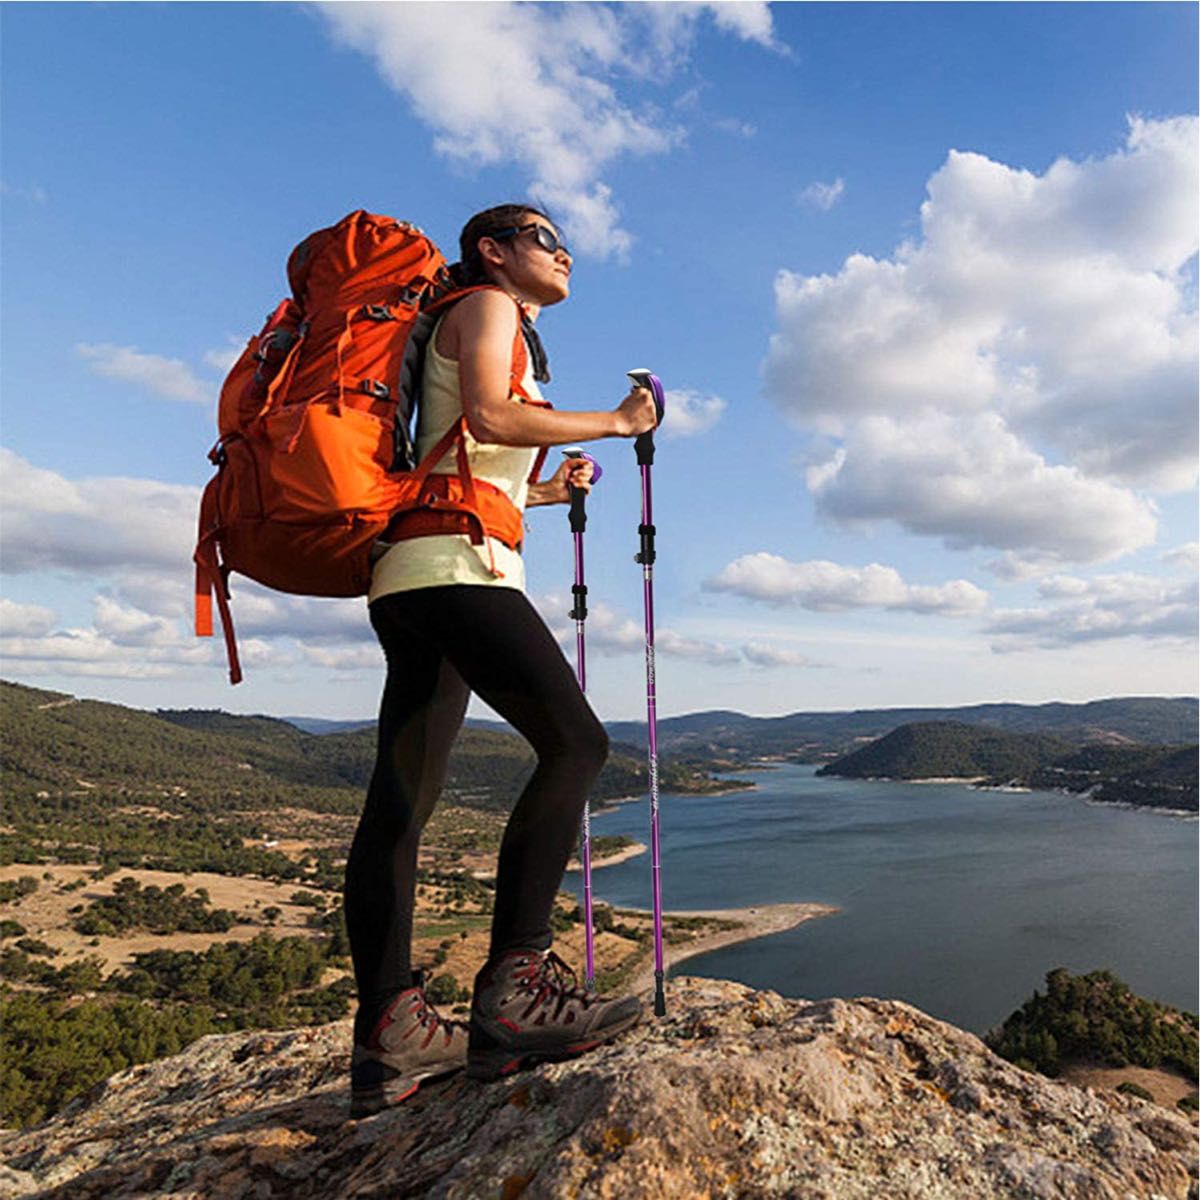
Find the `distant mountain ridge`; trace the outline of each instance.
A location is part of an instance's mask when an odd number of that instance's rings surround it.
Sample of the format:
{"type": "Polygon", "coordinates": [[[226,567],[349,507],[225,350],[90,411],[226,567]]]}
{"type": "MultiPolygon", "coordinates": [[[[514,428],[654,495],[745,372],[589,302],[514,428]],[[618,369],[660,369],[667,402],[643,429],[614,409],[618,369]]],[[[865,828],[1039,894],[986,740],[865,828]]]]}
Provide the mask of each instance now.
{"type": "MultiPolygon", "coordinates": [[[[659,720],[657,728],[659,747],[678,755],[728,756],[738,762],[753,757],[785,757],[800,761],[818,761],[842,755],[864,741],[878,738],[904,725],[926,722],[950,722],[993,728],[1002,732],[1053,735],[1075,744],[1098,742],[1178,745],[1196,741],[1200,707],[1195,697],[1133,697],[1105,699],[1077,704],[1054,702],[1036,705],[997,703],[945,708],[902,708],[832,712],[799,712],[772,718],[756,718],[733,712],[712,711],[659,720]]],[[[645,724],[638,722],[614,722],[606,725],[613,740],[636,744],[645,738],[645,724]]]]}
{"type": "MultiPolygon", "coordinates": [[[[1035,705],[1001,702],[958,707],[861,709],[837,711],[801,711],[778,717],[760,718],[729,710],[708,710],[657,720],[658,745],[664,752],[734,757],[738,762],[755,757],[829,758],[846,752],[857,743],[883,736],[906,723],[948,721],[994,728],[1005,732],[1051,734],[1077,744],[1096,742],[1182,745],[1196,740],[1200,706],[1196,697],[1117,697],[1082,703],[1051,702],[1035,705]]],[[[307,732],[322,734],[364,728],[374,721],[327,721],[319,718],[281,717],[307,732]]],[[[633,746],[646,743],[646,724],[640,721],[607,721],[606,727],[613,741],[633,746]]],[[[468,726],[507,730],[502,721],[472,720],[468,726]]]]}

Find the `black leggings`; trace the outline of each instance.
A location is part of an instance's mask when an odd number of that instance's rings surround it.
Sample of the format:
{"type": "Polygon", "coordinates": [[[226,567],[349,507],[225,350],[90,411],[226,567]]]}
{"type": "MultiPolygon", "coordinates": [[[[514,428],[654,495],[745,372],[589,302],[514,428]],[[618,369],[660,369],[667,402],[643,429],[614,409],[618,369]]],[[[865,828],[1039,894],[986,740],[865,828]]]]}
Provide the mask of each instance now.
{"type": "Polygon", "coordinates": [[[549,630],[523,593],[507,587],[454,585],[384,595],[370,606],[370,618],[387,657],[387,674],[380,714],[376,765],[346,867],[345,910],[359,997],[358,1034],[364,1038],[391,997],[412,985],[411,944],[418,847],[421,832],[439,797],[452,747],[472,690],[530,741],[537,755],[537,767],[514,807],[500,847],[490,954],[517,948],[545,949],[551,944],[550,915],[576,837],[588,795],[608,753],[608,737],[580,690],[575,676],[549,630]]]}

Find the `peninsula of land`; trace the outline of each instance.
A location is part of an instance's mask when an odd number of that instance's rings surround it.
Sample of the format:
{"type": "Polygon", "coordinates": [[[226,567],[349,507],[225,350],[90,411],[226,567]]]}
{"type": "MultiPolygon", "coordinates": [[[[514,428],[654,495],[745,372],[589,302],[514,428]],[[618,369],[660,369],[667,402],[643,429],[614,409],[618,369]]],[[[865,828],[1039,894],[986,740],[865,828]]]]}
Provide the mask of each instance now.
{"type": "MultiPolygon", "coordinates": [[[[837,914],[840,908],[818,903],[778,903],[734,909],[674,911],[663,914],[675,932],[664,952],[665,965],[668,969],[696,956],[731,945],[784,932],[810,920],[837,914]],[[694,936],[690,936],[689,925],[699,926],[694,936]]],[[[630,976],[630,989],[638,993],[652,988],[654,983],[654,962],[651,954],[630,976]]],[[[642,918],[652,915],[641,910],[633,910],[642,918]]]]}

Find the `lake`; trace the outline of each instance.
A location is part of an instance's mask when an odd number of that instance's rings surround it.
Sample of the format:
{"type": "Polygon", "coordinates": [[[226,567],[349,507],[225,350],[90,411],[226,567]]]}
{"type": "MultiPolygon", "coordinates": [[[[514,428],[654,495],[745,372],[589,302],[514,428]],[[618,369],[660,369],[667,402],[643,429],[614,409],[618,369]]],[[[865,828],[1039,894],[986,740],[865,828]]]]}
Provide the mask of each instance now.
{"type": "MultiPolygon", "coordinates": [[[[814,767],[790,765],[748,774],[758,789],[715,797],[661,796],[663,904],[667,911],[812,901],[838,906],[842,912],[779,934],[687,959],[678,973],[734,979],[792,997],[873,996],[898,998],[978,1034],[1002,1020],[1044,983],[1045,972],[1062,965],[1076,974],[1108,967],[1140,994],[1195,1012],[1198,1008],[1197,823],[1194,819],[1089,803],[1080,797],[1040,792],[1017,793],[977,790],[958,784],[917,784],[816,778],[814,767]]],[[[593,873],[594,899],[619,907],[651,907],[649,853],[593,873]]],[[[649,845],[649,799],[592,816],[593,835],[627,834],[649,845]]],[[[563,884],[581,895],[580,874],[570,873],[563,884]]]]}

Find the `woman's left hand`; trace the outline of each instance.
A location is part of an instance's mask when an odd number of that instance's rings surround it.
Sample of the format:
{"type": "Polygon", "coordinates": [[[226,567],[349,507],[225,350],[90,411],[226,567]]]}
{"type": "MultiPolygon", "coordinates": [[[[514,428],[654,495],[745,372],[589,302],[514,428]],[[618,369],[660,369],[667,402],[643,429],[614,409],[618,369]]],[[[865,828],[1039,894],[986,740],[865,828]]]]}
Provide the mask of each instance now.
{"type": "Polygon", "coordinates": [[[581,458],[573,458],[564,460],[552,477],[545,482],[546,496],[545,503],[570,503],[570,487],[580,488],[585,494],[591,491],[594,466],[589,460],[581,458]]]}

